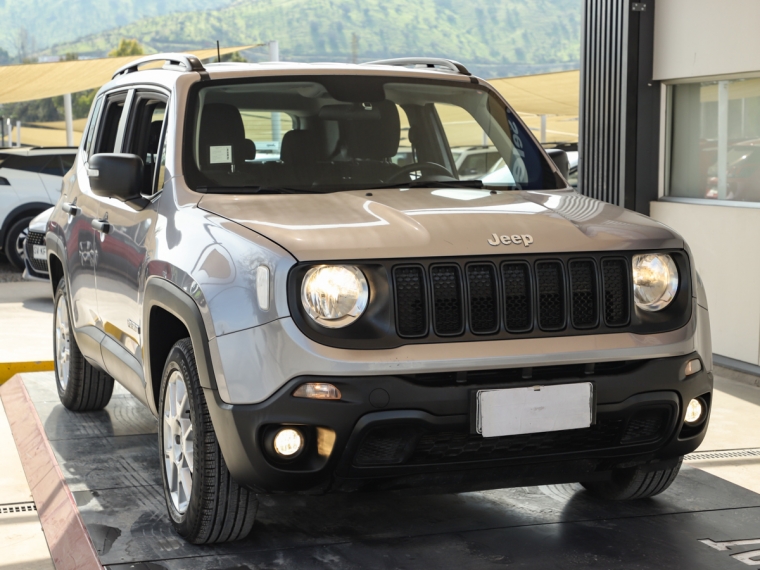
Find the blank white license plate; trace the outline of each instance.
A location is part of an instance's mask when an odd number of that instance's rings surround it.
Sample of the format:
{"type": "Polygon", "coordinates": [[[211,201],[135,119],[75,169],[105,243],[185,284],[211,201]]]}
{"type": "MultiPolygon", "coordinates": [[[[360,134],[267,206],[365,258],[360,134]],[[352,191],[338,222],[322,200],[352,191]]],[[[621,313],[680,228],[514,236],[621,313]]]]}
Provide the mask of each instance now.
{"type": "Polygon", "coordinates": [[[46,245],[33,245],[33,255],[34,259],[41,260],[46,260],[46,245]]]}
{"type": "Polygon", "coordinates": [[[575,383],[562,385],[540,386],[495,390],[482,390],[477,393],[477,431],[485,437],[493,437],[586,428],[591,426],[593,415],[593,385],[589,383],[575,383]]]}

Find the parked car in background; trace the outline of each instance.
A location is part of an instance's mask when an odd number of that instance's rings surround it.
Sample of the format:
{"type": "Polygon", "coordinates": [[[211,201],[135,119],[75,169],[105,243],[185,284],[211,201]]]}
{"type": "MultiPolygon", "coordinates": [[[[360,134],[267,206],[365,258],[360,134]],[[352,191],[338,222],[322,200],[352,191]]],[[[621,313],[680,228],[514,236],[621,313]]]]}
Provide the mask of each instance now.
{"type": "Polygon", "coordinates": [[[51,207],[32,219],[26,231],[23,250],[23,259],[25,267],[24,271],[23,278],[27,280],[40,281],[48,281],[49,274],[45,238],[48,221],[54,209],[55,208],[51,207]]]}
{"type": "MultiPolygon", "coordinates": [[[[727,155],[727,168],[726,175],[727,183],[725,199],[731,200],[752,201],[760,201],[760,138],[735,144],[729,147],[727,155]]],[[[718,166],[716,161],[707,171],[707,189],[705,197],[711,199],[718,199],[719,195],[718,184],[718,166]]]]}
{"type": "Polygon", "coordinates": [[[23,256],[26,231],[32,219],[43,211],[54,205],[59,199],[63,175],[73,166],[77,149],[68,147],[52,148],[31,147],[33,148],[7,149],[0,150],[0,246],[11,264],[21,271],[25,268],[23,256]]]}
{"type": "Polygon", "coordinates": [[[474,146],[466,148],[456,148],[452,149],[452,155],[454,159],[457,171],[461,180],[479,179],[487,173],[491,171],[495,164],[501,159],[501,155],[495,146],[474,146]]]}
{"type": "MultiPolygon", "coordinates": [[[[577,143],[546,143],[542,145],[546,150],[558,149],[562,150],[566,153],[568,161],[568,170],[567,181],[572,188],[578,189],[578,156],[577,143]]],[[[482,178],[483,183],[488,184],[511,184],[515,182],[511,172],[507,166],[503,158],[500,158],[482,178]]]]}

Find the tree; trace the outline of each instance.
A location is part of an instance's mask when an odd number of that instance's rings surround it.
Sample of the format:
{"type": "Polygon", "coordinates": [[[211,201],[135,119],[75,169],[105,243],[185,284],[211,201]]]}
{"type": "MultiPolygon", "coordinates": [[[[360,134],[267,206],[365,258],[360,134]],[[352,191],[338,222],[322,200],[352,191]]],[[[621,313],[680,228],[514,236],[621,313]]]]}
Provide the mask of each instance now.
{"type": "Polygon", "coordinates": [[[229,54],[223,55],[221,59],[222,62],[247,62],[247,59],[242,56],[239,52],[234,52],[229,54]]]}
{"type": "Polygon", "coordinates": [[[7,65],[11,63],[11,59],[9,53],[1,48],[0,49],[0,65],[7,65]]]}
{"type": "Polygon", "coordinates": [[[144,55],[144,49],[138,42],[136,39],[128,39],[122,38],[117,48],[108,53],[108,57],[135,56],[144,55]]]}

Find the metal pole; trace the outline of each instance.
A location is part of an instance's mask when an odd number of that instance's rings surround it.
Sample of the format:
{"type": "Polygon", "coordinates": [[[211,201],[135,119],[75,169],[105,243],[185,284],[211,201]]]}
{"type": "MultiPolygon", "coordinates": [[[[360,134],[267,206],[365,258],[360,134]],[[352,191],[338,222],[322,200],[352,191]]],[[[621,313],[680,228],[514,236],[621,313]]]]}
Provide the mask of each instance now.
{"type": "Polygon", "coordinates": [[[12,129],[11,125],[12,125],[10,117],[6,119],[7,144],[8,148],[13,146],[12,141],[12,129]]]}
{"type": "MultiPolygon", "coordinates": [[[[272,140],[279,145],[281,138],[281,127],[280,112],[273,112],[271,116],[271,122],[272,140]]],[[[279,62],[279,44],[277,40],[268,41],[269,55],[270,62],[279,62]]]]}
{"type": "Polygon", "coordinates": [[[5,119],[2,117],[0,117],[0,147],[4,147],[5,145],[5,119]]]}
{"type": "Polygon", "coordinates": [[[17,120],[16,124],[17,128],[17,145],[20,149],[21,145],[21,121],[17,120]]]}
{"type": "Polygon", "coordinates": [[[728,118],[729,96],[729,81],[718,81],[718,138],[717,161],[718,193],[718,199],[725,200],[727,193],[727,161],[728,139],[728,118]]]}
{"type": "Polygon", "coordinates": [[[66,139],[66,145],[70,147],[74,145],[73,121],[72,104],[72,99],[71,94],[64,94],[63,98],[65,119],[66,139]]]}
{"type": "Polygon", "coordinates": [[[540,142],[545,143],[547,139],[547,118],[545,114],[541,114],[540,117],[540,142]]]}

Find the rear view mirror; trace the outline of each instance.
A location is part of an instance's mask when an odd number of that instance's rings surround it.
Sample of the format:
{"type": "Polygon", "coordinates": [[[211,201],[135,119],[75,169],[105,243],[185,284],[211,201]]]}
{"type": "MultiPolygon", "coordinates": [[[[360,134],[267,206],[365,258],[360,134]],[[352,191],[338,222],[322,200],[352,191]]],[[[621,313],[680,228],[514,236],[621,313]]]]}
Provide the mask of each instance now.
{"type": "Polygon", "coordinates": [[[88,175],[92,192],[100,197],[110,197],[141,207],[145,201],[141,194],[143,179],[143,161],[139,156],[129,154],[103,153],[91,156],[88,166],[88,175]]]}
{"type": "Polygon", "coordinates": [[[319,118],[325,120],[349,120],[353,121],[370,120],[378,120],[382,117],[379,108],[371,103],[364,103],[356,104],[342,104],[326,105],[321,108],[318,114],[319,118]]]}
{"type": "Polygon", "coordinates": [[[558,149],[547,149],[546,151],[557,167],[565,180],[567,180],[569,176],[569,163],[567,154],[564,150],[558,149]]]}

